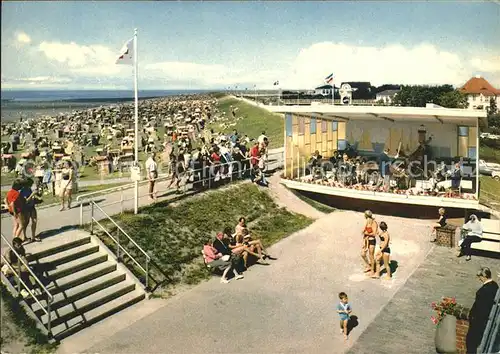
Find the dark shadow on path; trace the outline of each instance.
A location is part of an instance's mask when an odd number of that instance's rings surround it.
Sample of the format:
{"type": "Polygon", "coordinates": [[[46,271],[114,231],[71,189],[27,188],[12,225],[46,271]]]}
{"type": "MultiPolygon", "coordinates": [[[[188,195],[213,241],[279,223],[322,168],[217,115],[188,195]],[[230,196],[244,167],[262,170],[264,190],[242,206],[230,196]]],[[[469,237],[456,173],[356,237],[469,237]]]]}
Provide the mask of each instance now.
{"type": "Polygon", "coordinates": [[[358,317],[356,315],[352,315],[349,320],[347,326],[347,330],[348,336],[352,330],[359,325],[358,317]]]}

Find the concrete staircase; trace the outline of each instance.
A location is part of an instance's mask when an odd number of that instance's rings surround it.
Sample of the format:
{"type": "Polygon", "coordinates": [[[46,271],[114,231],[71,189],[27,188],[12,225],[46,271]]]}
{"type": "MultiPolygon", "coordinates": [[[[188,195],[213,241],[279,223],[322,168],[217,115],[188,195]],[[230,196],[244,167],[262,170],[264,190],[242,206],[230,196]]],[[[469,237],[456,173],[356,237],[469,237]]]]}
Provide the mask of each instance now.
{"type": "MultiPolygon", "coordinates": [[[[56,340],[60,340],[84,328],[145,299],[146,293],[142,284],[121,264],[116,261],[116,257],[97,238],[82,230],[70,230],[43,240],[42,242],[25,245],[30,265],[43,270],[43,275],[41,279],[54,298],[51,307],[52,334],[56,340]]],[[[49,318],[38,303],[31,298],[27,298],[25,302],[38,320],[46,326],[49,318]]],[[[38,297],[45,306],[47,299],[47,295],[43,293],[38,297]]]]}

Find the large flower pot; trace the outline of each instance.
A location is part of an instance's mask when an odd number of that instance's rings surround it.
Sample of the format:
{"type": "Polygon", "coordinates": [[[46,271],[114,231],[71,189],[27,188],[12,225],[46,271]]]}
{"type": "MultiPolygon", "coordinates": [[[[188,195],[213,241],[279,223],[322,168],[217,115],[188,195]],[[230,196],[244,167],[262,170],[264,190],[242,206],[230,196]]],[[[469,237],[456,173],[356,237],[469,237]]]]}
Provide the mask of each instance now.
{"type": "Polygon", "coordinates": [[[449,315],[445,315],[443,319],[437,324],[435,335],[435,345],[437,353],[456,353],[456,317],[449,315]]]}

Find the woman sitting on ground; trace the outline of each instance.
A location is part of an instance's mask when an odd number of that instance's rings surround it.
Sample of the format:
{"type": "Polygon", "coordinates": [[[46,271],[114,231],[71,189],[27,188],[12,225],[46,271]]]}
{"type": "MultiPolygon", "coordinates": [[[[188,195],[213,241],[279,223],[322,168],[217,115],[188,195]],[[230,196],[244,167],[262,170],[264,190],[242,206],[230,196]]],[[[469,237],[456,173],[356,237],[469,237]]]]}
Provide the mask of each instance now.
{"type": "Polygon", "coordinates": [[[437,222],[436,222],[432,225],[431,242],[435,242],[436,241],[437,229],[443,227],[447,226],[447,221],[446,212],[444,208],[439,208],[438,212],[439,214],[439,218],[437,222]]]}
{"type": "Polygon", "coordinates": [[[390,258],[391,251],[389,246],[390,242],[390,236],[387,230],[389,228],[385,222],[380,222],[380,231],[379,235],[380,239],[380,249],[377,253],[376,258],[376,269],[375,274],[372,278],[380,278],[380,264],[382,260],[386,271],[386,279],[391,279],[390,258]]]}
{"type": "Polygon", "coordinates": [[[236,280],[244,278],[243,276],[236,271],[233,267],[229,256],[218,252],[216,248],[214,248],[213,243],[211,239],[207,239],[207,240],[203,248],[203,254],[204,260],[207,266],[214,269],[218,269],[224,271],[220,280],[221,283],[229,283],[229,280],[227,279],[227,275],[230,270],[232,270],[236,280]]]}

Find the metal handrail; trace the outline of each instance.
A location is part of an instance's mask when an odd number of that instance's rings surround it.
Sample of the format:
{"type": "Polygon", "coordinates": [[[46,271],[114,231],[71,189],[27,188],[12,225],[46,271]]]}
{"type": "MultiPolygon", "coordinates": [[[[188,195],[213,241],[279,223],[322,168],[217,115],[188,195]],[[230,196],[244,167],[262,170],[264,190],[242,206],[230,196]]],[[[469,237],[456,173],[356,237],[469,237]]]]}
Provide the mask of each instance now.
{"type": "Polygon", "coordinates": [[[149,265],[151,258],[126,232],[93,200],[91,200],[91,226],[90,224],[91,229],[90,233],[93,234],[93,223],[96,222],[107,235],[116,243],[117,247],[117,252],[116,250],[118,260],[120,260],[120,250],[121,250],[134,261],[135,264],[139,266],[146,276],[146,289],[149,289],[149,265]],[[96,207],[102,212],[104,216],[114,224],[121,233],[126,236],[129,241],[146,257],[146,268],[144,269],[140,263],[126,250],[120,242],[119,237],[116,240],[94,216],[94,207],[96,207]]]}
{"type": "MultiPolygon", "coordinates": [[[[112,203],[104,204],[107,206],[125,202],[131,200],[135,198],[125,199],[123,198],[123,191],[133,188],[135,183],[120,186],[80,195],[76,199],[80,207],[80,225],[83,225],[83,209],[84,203],[91,201],[94,196],[118,191],[122,192],[121,200],[112,203]]],[[[207,168],[211,168],[213,165],[186,171],[190,174],[196,174],[203,171],[207,168]]],[[[168,179],[172,176],[168,174],[163,174],[151,181],[159,182],[159,181],[168,179]]],[[[281,155],[277,160],[283,162],[283,151],[269,152],[268,155],[281,155]]],[[[236,163],[236,161],[231,161],[226,163],[218,164],[218,167],[230,166],[236,163]]],[[[196,182],[210,182],[215,176],[208,176],[209,177],[201,179],[196,182]]],[[[138,182],[139,186],[148,184],[150,180],[146,179],[138,182]]],[[[150,194],[148,193],[138,196],[138,198],[142,198],[146,197],[150,194]]],[[[253,158],[247,158],[240,161],[240,163],[249,161],[253,158]]],[[[184,185],[184,190],[186,190],[187,182],[184,185]]],[[[246,169],[239,172],[249,171],[246,169]]],[[[231,173],[231,181],[233,176],[231,173]]],[[[158,189],[155,193],[159,193],[158,189]]]]}
{"type": "MultiPolygon", "coordinates": [[[[132,188],[135,186],[135,183],[131,183],[129,184],[125,184],[121,186],[114,187],[93,192],[78,195],[76,199],[77,202],[81,202],[83,198],[88,198],[95,195],[105,194],[116,191],[132,188]]],[[[159,174],[157,178],[152,181],[157,181],[164,178],[167,178],[171,175],[167,174],[159,174]]],[[[269,152],[268,155],[283,155],[283,151],[279,151],[277,152],[269,152]]],[[[235,163],[235,161],[225,163],[217,165],[219,166],[230,165],[235,163]]],[[[147,179],[145,180],[139,181],[139,185],[148,183],[150,181],[147,179]]],[[[203,167],[199,169],[192,170],[189,172],[194,173],[198,171],[203,171],[203,167]]],[[[249,161],[254,158],[249,157],[241,161],[249,161]]]]}
{"type": "Polygon", "coordinates": [[[479,348],[479,353],[493,353],[493,350],[498,350],[499,348],[494,348],[495,345],[498,345],[498,335],[500,332],[500,288],[497,292],[491,309],[486,327],[483,333],[483,336],[479,348]]]}
{"type": "Polygon", "coordinates": [[[18,262],[18,270],[19,274],[16,272],[10,263],[2,253],[1,258],[7,265],[17,278],[18,292],[21,293],[21,284],[38,304],[43,311],[48,317],[47,328],[50,337],[51,334],[51,305],[53,301],[53,296],[50,292],[35,274],[28,265],[14,248],[3,234],[4,233],[0,233],[2,239],[7,245],[12,252],[17,256],[18,262]],[[46,306],[42,305],[35,294],[33,293],[20,277],[21,269],[22,264],[30,274],[35,280],[36,282],[47,295],[46,306]]]}

